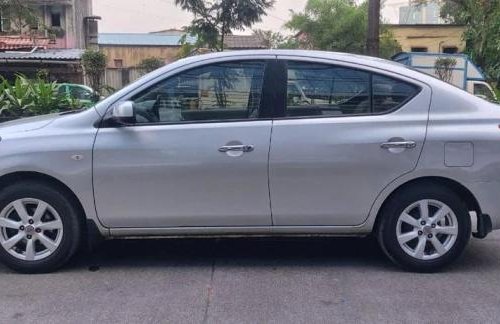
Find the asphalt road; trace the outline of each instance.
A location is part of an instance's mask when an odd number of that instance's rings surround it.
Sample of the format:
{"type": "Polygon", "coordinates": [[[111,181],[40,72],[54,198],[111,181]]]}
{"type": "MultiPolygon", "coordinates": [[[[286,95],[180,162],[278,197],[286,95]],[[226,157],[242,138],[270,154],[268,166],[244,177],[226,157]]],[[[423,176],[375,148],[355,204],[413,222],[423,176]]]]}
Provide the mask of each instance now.
{"type": "Polygon", "coordinates": [[[434,274],[404,273],[390,263],[372,240],[347,238],[339,239],[165,240],[107,241],[94,255],[80,255],[69,266],[54,274],[38,275],[18,275],[0,265],[0,323],[21,322],[56,323],[66,322],[185,323],[241,323],[408,322],[500,322],[500,235],[500,231],[484,240],[474,239],[461,260],[445,272],[434,274]]]}

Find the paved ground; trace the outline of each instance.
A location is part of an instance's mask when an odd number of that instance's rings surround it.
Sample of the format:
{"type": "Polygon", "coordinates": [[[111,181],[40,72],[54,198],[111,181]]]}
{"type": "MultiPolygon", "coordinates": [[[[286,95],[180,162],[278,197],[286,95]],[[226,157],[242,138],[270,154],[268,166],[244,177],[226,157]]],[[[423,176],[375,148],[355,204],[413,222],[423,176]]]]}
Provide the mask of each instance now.
{"type": "Polygon", "coordinates": [[[390,264],[373,241],[368,239],[194,240],[117,241],[107,242],[92,256],[80,256],[70,266],[55,274],[41,275],[17,275],[0,265],[0,322],[65,322],[220,323],[390,322],[500,322],[500,232],[482,240],[473,240],[462,260],[447,272],[436,274],[418,274],[402,272],[390,264]]]}

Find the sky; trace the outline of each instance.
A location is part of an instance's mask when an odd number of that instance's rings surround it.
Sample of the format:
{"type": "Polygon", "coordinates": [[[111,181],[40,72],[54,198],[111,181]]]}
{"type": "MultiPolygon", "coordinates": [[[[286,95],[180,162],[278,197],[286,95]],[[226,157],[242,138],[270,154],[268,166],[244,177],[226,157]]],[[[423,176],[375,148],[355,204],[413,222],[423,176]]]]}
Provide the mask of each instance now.
{"type": "MultiPolygon", "coordinates": [[[[93,0],[93,8],[94,14],[102,17],[99,27],[100,32],[109,33],[142,33],[174,28],[180,28],[189,24],[192,18],[191,14],[183,11],[174,4],[174,0],[93,0]]],[[[267,16],[263,17],[263,21],[253,26],[252,29],[263,29],[267,30],[280,31],[284,33],[290,33],[283,26],[286,21],[290,19],[290,10],[301,11],[304,9],[307,0],[277,0],[273,9],[268,11],[267,16]]],[[[235,31],[234,34],[248,34],[252,32],[248,30],[243,32],[235,31]]],[[[396,0],[387,0],[390,2],[396,0]]]]}

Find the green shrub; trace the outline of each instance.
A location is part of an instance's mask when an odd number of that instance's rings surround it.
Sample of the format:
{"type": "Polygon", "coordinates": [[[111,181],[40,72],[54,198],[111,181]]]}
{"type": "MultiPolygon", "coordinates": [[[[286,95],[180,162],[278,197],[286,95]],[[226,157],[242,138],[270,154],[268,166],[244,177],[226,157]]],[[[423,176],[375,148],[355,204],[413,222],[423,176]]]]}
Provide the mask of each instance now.
{"type": "Polygon", "coordinates": [[[51,83],[46,81],[42,79],[39,79],[35,82],[31,83],[32,93],[33,106],[30,110],[32,114],[38,115],[51,113],[60,111],[63,106],[67,103],[66,97],[58,93],[58,87],[55,82],[51,83]]]}
{"type": "Polygon", "coordinates": [[[457,63],[456,59],[452,57],[439,57],[435,62],[435,72],[438,78],[442,80],[443,81],[450,83],[452,79],[453,75],[453,71],[457,63]]]}
{"type": "Polygon", "coordinates": [[[78,109],[83,107],[80,101],[66,96],[58,92],[58,85],[54,82],[48,82],[41,78],[31,80],[22,75],[17,75],[14,82],[11,85],[7,80],[0,76],[0,117],[12,119],[24,117],[78,109]]]}
{"type": "Polygon", "coordinates": [[[18,76],[15,80],[14,84],[11,85],[7,80],[3,79],[3,88],[4,96],[1,109],[3,115],[9,117],[25,116],[33,106],[33,96],[30,82],[24,77],[18,76]]]}
{"type": "Polygon", "coordinates": [[[101,96],[103,85],[103,78],[106,67],[107,57],[103,52],[88,49],[90,50],[86,50],[82,56],[82,64],[84,68],[85,74],[89,81],[91,87],[101,96]]]}

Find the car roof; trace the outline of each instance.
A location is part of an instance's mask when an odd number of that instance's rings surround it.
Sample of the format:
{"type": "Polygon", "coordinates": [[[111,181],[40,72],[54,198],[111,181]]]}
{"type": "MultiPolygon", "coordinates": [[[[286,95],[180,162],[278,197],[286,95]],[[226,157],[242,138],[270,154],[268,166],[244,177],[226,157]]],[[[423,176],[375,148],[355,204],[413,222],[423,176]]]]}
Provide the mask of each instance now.
{"type": "Polygon", "coordinates": [[[58,83],[57,86],[67,86],[80,87],[90,90],[92,90],[92,88],[88,86],[82,84],[68,83],[58,83]]]}

